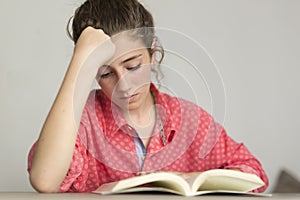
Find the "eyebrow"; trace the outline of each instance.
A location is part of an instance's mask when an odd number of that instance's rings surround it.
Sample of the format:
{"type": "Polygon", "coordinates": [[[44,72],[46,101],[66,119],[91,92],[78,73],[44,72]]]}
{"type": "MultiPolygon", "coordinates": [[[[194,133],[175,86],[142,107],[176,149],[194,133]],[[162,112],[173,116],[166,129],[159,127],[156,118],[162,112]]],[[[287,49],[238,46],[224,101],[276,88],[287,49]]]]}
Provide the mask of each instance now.
{"type": "Polygon", "coordinates": [[[142,54],[139,54],[128,58],[121,62],[121,64],[123,64],[130,61],[142,56],[142,54]]]}

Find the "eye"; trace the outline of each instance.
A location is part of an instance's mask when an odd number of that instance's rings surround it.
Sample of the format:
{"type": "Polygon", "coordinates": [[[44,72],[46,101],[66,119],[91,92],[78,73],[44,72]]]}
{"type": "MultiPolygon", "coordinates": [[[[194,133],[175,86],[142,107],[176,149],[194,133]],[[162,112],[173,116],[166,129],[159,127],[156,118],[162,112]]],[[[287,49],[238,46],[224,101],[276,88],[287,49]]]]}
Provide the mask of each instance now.
{"type": "Polygon", "coordinates": [[[112,76],[113,74],[113,72],[107,72],[109,73],[100,74],[99,78],[102,79],[108,78],[112,76]]]}
{"type": "Polygon", "coordinates": [[[140,68],[141,66],[141,64],[138,65],[133,67],[128,67],[127,70],[132,71],[134,71],[140,68]]]}

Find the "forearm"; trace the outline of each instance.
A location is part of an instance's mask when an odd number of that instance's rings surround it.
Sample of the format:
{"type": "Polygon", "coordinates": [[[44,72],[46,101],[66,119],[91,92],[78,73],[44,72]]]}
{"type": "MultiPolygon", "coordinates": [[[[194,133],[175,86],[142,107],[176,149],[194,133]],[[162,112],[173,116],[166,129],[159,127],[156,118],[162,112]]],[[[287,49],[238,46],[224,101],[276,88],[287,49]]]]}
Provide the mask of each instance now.
{"type": "Polygon", "coordinates": [[[89,93],[94,76],[96,72],[84,73],[80,73],[84,63],[75,57],[73,57],[61,87],[59,91],[42,129],[39,139],[38,138],[35,154],[32,163],[32,167],[30,173],[30,179],[32,184],[38,191],[47,192],[53,192],[58,191],[60,185],[67,173],[69,168],[73,153],[77,132],[82,111],[89,93]],[[86,80],[79,83],[78,85],[78,80],[86,80]]]}

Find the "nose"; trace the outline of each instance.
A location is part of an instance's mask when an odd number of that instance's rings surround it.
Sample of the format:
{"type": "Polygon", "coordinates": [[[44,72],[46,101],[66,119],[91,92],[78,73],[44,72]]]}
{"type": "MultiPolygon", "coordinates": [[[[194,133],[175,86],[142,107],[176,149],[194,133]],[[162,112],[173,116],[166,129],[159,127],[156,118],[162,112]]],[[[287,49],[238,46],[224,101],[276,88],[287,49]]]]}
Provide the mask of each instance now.
{"type": "Polygon", "coordinates": [[[130,89],[130,84],[127,79],[128,79],[128,75],[125,74],[127,73],[121,75],[121,77],[120,75],[118,80],[117,87],[118,91],[122,93],[128,93],[130,89]]]}

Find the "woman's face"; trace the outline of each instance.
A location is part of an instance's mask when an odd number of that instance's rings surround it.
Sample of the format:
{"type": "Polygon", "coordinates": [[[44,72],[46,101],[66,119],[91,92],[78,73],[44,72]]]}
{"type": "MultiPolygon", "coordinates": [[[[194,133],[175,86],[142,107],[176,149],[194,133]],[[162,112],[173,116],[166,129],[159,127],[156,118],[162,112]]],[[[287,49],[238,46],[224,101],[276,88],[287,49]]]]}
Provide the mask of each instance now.
{"type": "Polygon", "coordinates": [[[142,106],[147,102],[149,102],[149,98],[151,98],[149,87],[150,87],[151,71],[151,59],[149,53],[147,49],[141,40],[133,40],[127,36],[123,36],[116,38],[112,38],[112,40],[116,46],[116,51],[114,57],[105,65],[101,66],[98,72],[98,82],[104,93],[109,98],[117,105],[123,110],[129,110],[127,111],[143,108],[142,106]]]}

